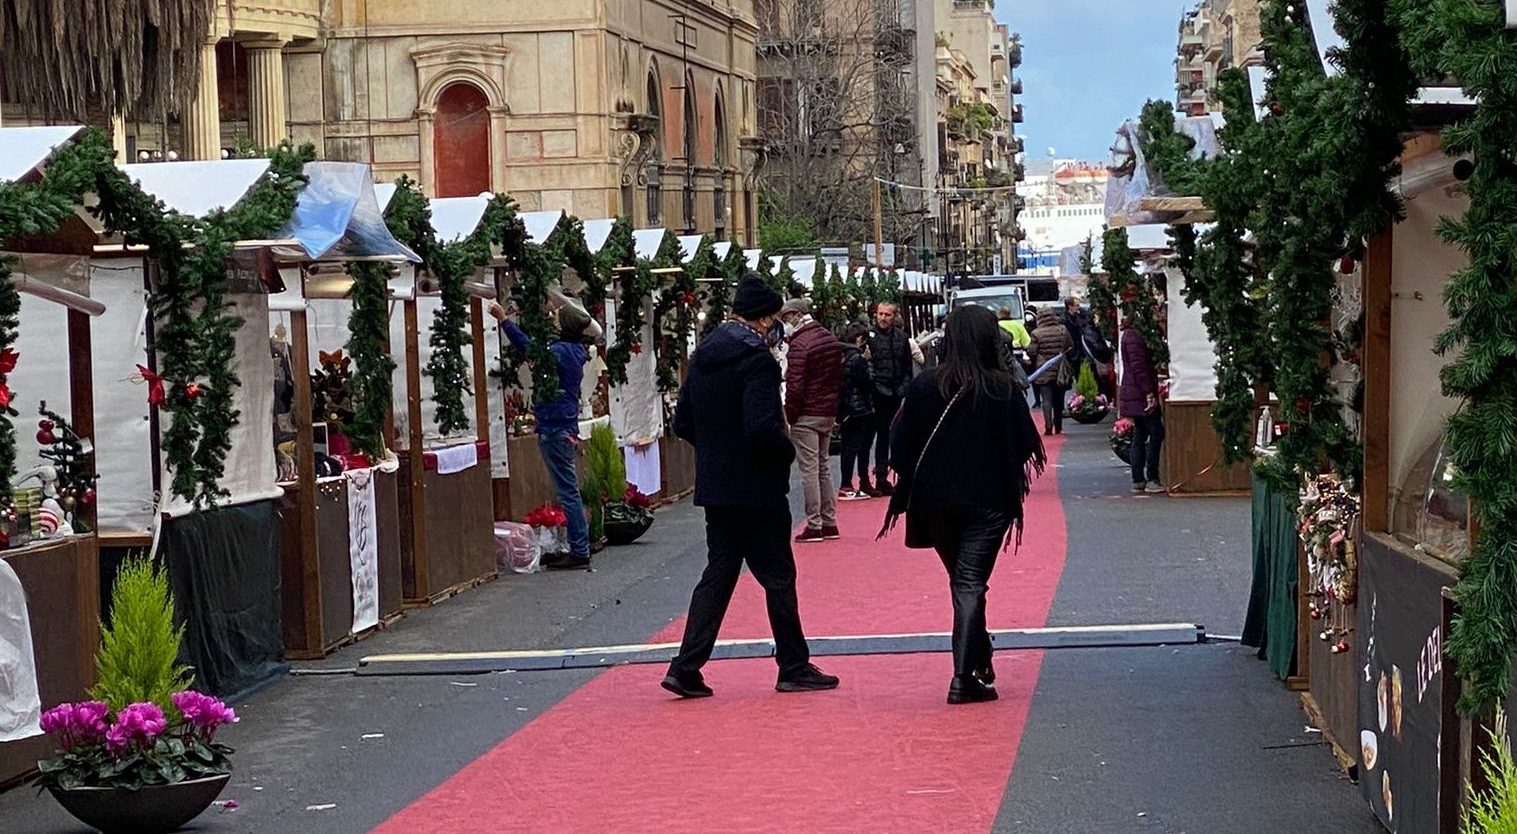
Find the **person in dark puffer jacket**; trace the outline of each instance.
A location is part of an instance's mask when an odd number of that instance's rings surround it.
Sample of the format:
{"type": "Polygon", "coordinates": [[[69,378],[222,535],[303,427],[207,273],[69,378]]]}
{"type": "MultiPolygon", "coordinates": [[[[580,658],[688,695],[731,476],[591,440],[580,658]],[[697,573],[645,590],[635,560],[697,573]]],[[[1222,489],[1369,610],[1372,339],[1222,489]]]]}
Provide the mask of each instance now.
{"type": "Polygon", "coordinates": [[[801,475],[807,526],[795,539],[798,543],[840,539],[836,513],[836,498],[832,485],[828,451],[837,416],[843,373],[842,344],[830,331],[811,317],[809,303],[804,299],[791,299],[782,307],[781,318],[790,334],[787,358],[785,412],[801,475]]]}
{"type": "Polygon", "coordinates": [[[892,421],[899,408],[913,374],[913,360],[910,339],[899,319],[899,306],[889,302],[880,302],[875,311],[875,327],[870,330],[870,358],[875,384],[876,441],[874,473],[875,484],[862,486],[863,491],[872,496],[888,495],[893,491],[889,477],[891,467],[890,437],[892,421]]]}
{"type": "Polygon", "coordinates": [[[770,352],[767,336],[775,327],[784,300],[757,275],[750,272],[738,283],[731,309],[736,320],[725,322],[702,341],[690,361],[688,374],[681,388],[673,426],[676,435],[694,445],[696,460],[695,504],[705,509],[708,564],[693,593],[682,643],[661,686],[683,698],[710,697],[713,693],[701,673],[710,658],[744,564],[764,589],[779,668],[776,689],[785,693],[837,688],[839,678],[825,674],[812,665],[798,610],[795,561],[790,540],[789,468],[795,452],[785,430],[779,365],[770,352]]]}
{"type": "Polygon", "coordinates": [[[875,436],[874,383],[869,358],[868,329],[856,323],[845,332],[843,342],[844,369],[842,391],[839,403],[839,419],[841,423],[841,488],[837,498],[841,500],[860,500],[870,497],[852,483],[855,467],[862,484],[867,484],[870,447],[875,436]]]}

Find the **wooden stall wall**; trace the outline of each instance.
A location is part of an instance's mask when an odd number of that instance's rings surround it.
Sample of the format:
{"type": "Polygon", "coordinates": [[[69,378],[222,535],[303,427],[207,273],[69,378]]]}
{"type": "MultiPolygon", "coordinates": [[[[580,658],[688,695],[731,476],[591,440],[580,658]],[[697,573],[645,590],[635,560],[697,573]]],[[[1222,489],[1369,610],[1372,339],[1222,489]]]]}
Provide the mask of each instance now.
{"type": "Polygon", "coordinates": [[[1165,439],[1162,456],[1165,482],[1172,493],[1192,495],[1219,494],[1247,494],[1250,489],[1250,471],[1247,463],[1225,464],[1222,459],[1222,448],[1211,420],[1212,402],[1169,402],[1164,405],[1165,439]]]}
{"type": "MultiPolygon", "coordinates": [[[[77,536],[0,554],[15,572],[25,589],[41,703],[44,710],[60,702],[84,700],[95,679],[94,655],[99,643],[100,600],[97,544],[93,537],[77,536]]],[[[46,735],[0,744],[0,787],[16,781],[34,769],[37,761],[51,753],[55,743],[46,735]]]]}
{"type": "Polygon", "coordinates": [[[666,504],[676,502],[693,492],[695,479],[695,453],[692,445],[670,434],[666,434],[660,441],[661,467],[664,483],[664,487],[660,497],[660,502],[666,504]]]}
{"type": "MultiPolygon", "coordinates": [[[[507,442],[510,467],[510,478],[504,481],[503,487],[506,497],[505,520],[521,521],[528,514],[545,504],[558,503],[555,487],[543,461],[536,434],[520,437],[510,437],[507,442]]],[[[582,484],[588,475],[582,447],[575,466],[582,484]]],[[[497,486],[503,481],[496,481],[497,486]]]]}
{"type": "Polygon", "coordinates": [[[493,496],[490,468],[482,450],[480,463],[463,471],[442,476],[424,466],[418,472],[410,455],[401,459],[398,482],[413,488],[400,490],[399,507],[403,592],[407,605],[428,605],[496,575],[493,530],[493,496]]]}

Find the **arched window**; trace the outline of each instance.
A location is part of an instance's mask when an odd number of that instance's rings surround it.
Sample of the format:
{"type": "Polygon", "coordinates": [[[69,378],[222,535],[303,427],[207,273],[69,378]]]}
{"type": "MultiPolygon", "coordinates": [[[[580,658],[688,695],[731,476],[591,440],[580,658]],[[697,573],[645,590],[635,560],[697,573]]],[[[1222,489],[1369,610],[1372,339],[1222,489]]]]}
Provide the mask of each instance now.
{"type": "Polygon", "coordinates": [[[727,184],[728,146],[727,116],[721,92],[719,89],[715,98],[713,123],[714,149],[713,159],[716,170],[715,186],[713,196],[714,226],[718,238],[724,238],[727,226],[727,184]]]}
{"type": "Polygon", "coordinates": [[[650,227],[658,225],[661,221],[661,186],[660,177],[663,152],[662,97],[660,85],[656,73],[650,71],[647,84],[648,113],[659,121],[655,129],[652,152],[648,158],[646,174],[647,190],[647,223],[650,227]]]}
{"type": "Polygon", "coordinates": [[[683,110],[683,153],[685,169],[682,192],[683,200],[683,228],[687,234],[695,234],[697,227],[696,217],[695,178],[695,170],[698,148],[698,117],[693,78],[687,74],[684,85],[683,110]]]}
{"type": "Polygon", "coordinates": [[[465,82],[456,82],[447,86],[438,97],[434,130],[434,177],[436,197],[474,196],[491,190],[490,149],[490,120],[487,95],[475,85],[465,82]]]}

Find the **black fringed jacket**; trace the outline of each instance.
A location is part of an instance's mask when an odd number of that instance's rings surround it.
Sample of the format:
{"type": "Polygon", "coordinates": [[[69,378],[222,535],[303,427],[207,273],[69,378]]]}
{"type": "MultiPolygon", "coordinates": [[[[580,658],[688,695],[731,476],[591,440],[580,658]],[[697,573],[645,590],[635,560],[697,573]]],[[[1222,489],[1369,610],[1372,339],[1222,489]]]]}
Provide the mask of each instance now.
{"type": "Polygon", "coordinates": [[[921,516],[950,507],[981,508],[1004,511],[1011,517],[1013,531],[1020,533],[1024,504],[1033,476],[1042,472],[1047,458],[1026,401],[1014,388],[1002,395],[962,396],[948,409],[949,399],[942,397],[934,369],[914,379],[908,387],[906,397],[892,430],[891,460],[899,476],[884,527],[887,531],[902,514],[906,516],[906,545],[913,548],[929,548],[933,543],[922,531],[921,516]],[[941,419],[942,424],[928,445],[928,439],[941,419]]]}

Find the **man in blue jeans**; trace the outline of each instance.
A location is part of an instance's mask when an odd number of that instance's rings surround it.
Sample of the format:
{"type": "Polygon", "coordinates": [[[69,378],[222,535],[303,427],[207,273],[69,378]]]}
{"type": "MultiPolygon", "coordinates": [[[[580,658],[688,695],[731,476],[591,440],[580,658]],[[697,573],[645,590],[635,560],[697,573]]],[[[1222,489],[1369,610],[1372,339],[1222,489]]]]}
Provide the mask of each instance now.
{"type": "MultiPolygon", "coordinates": [[[[591,562],[588,523],[577,479],[576,462],[580,425],[580,395],[585,365],[590,356],[584,343],[589,330],[599,330],[589,315],[571,304],[566,304],[557,311],[559,337],[548,347],[557,361],[560,391],[554,398],[535,407],[538,439],[544,463],[554,483],[559,501],[567,517],[569,552],[544,562],[548,569],[589,569],[591,562]]],[[[507,316],[507,312],[498,302],[491,302],[490,311],[515,349],[524,353],[532,347],[531,337],[514,321],[507,316]]]]}

